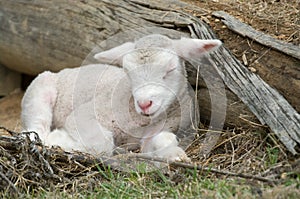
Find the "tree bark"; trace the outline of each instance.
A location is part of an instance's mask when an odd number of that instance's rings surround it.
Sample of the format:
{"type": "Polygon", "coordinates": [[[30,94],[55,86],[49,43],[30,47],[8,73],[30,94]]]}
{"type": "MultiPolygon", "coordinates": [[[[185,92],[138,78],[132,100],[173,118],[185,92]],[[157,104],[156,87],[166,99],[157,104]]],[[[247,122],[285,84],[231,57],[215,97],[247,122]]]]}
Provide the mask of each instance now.
{"type": "MultiPolygon", "coordinates": [[[[85,1],[69,1],[63,0],[47,1],[43,0],[39,1],[13,0],[15,1],[0,1],[0,51],[1,53],[0,62],[7,67],[23,73],[35,75],[46,70],[57,71],[64,68],[75,67],[80,66],[85,58],[97,44],[120,32],[132,29],[139,29],[125,37],[125,35],[118,41],[111,41],[111,46],[105,46],[108,48],[134,38],[140,33],[146,34],[152,32],[152,29],[144,29],[140,27],[168,27],[161,29],[168,35],[177,37],[183,33],[175,30],[180,27],[186,27],[191,21],[182,17],[179,13],[156,9],[152,9],[144,5],[143,2],[136,1],[121,0],[111,1],[107,0],[99,1],[95,0],[85,1]]],[[[166,2],[166,4],[181,5],[177,1],[166,2]]],[[[159,1],[153,1],[153,7],[159,1]]]]}
{"type": "MultiPolygon", "coordinates": [[[[67,67],[76,67],[92,61],[89,57],[96,51],[110,48],[129,40],[133,40],[146,34],[157,33],[164,34],[172,38],[179,38],[183,36],[206,39],[216,38],[211,30],[200,20],[181,10],[194,8],[178,1],[168,0],[162,2],[158,0],[151,1],[135,0],[116,0],[112,1],[106,0],[100,1],[94,0],[70,1],[62,0],[48,1],[44,0],[36,1],[14,0],[16,1],[0,1],[0,62],[10,68],[20,72],[34,75],[45,70],[57,71],[67,67]]],[[[262,124],[267,124],[292,153],[296,153],[294,147],[300,143],[300,116],[286,100],[275,90],[268,85],[258,76],[250,72],[225,48],[221,46],[221,49],[205,58],[204,61],[194,60],[193,66],[201,66],[200,71],[209,92],[200,92],[210,94],[211,109],[201,114],[211,120],[213,114],[214,122],[210,121],[210,125],[217,129],[222,126],[224,113],[218,114],[212,110],[217,108],[229,116],[231,111],[241,116],[240,106],[238,110],[226,105],[230,100],[234,102],[238,100],[244,111],[251,116],[255,115],[262,124]],[[226,92],[230,98],[227,102],[219,99],[226,99],[226,92]],[[236,95],[228,94],[228,88],[236,95]],[[223,86],[220,80],[224,81],[227,87],[223,86]],[[221,95],[217,95],[218,91],[222,91],[221,95]],[[218,79],[208,78],[210,76],[218,79]]],[[[195,74],[195,68],[188,64],[188,69],[191,75],[189,77],[192,86],[199,86],[195,74]]],[[[200,111],[203,100],[210,99],[200,97],[200,111]]],[[[232,124],[236,122],[236,114],[234,118],[230,118],[232,124]]]]}

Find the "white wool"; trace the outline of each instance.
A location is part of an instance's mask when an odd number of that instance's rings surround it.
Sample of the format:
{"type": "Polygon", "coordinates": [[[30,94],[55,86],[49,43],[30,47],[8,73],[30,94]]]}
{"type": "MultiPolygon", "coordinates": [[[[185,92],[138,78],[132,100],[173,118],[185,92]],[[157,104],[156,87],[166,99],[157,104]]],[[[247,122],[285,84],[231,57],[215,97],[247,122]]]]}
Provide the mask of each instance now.
{"type": "Polygon", "coordinates": [[[215,49],[221,44],[219,40],[198,40],[184,38],[180,40],[172,40],[165,36],[159,35],[149,35],[135,42],[128,42],[122,45],[94,55],[102,64],[89,65],[72,69],[65,69],[57,73],[45,72],[39,75],[28,88],[22,100],[22,112],[21,116],[24,130],[37,132],[45,144],[50,146],[57,145],[68,151],[77,150],[99,156],[100,154],[112,155],[115,147],[122,146],[131,149],[140,146],[142,152],[172,160],[187,159],[185,152],[179,146],[174,133],[191,125],[190,117],[194,110],[190,103],[193,101],[187,86],[186,73],[182,59],[194,58],[215,49]]]}

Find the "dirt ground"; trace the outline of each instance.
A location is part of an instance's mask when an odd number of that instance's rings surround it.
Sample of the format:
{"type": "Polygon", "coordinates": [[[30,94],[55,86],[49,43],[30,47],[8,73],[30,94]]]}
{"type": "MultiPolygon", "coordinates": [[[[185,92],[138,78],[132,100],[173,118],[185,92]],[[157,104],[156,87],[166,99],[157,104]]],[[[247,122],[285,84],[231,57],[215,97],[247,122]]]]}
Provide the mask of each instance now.
{"type": "MultiPolygon", "coordinates": [[[[295,45],[300,45],[300,0],[250,0],[246,1],[242,0],[215,0],[209,1],[201,0],[197,1],[193,0],[184,0],[184,1],[195,5],[203,9],[207,10],[208,14],[207,16],[201,16],[208,18],[210,22],[210,26],[212,26],[220,38],[224,40],[225,42],[236,35],[232,35],[232,33],[222,26],[222,22],[214,19],[209,13],[215,11],[222,10],[230,14],[245,23],[252,26],[255,29],[263,32],[270,35],[275,38],[291,43],[295,45]]],[[[229,45],[228,47],[234,47],[229,45]]]]}

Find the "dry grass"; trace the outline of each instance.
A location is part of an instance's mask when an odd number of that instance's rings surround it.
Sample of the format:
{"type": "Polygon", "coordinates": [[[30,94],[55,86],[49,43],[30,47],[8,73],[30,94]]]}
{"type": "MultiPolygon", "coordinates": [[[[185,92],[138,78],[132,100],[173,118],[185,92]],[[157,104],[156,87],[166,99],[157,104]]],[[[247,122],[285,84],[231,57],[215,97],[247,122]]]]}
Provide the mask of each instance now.
{"type": "MultiPolygon", "coordinates": [[[[231,177],[210,172],[198,171],[183,168],[156,172],[145,172],[144,167],[130,172],[121,171],[116,166],[114,171],[105,163],[100,165],[98,160],[86,154],[78,153],[67,153],[57,148],[45,148],[38,139],[34,142],[30,141],[28,137],[28,133],[22,134],[15,133],[2,129],[0,140],[0,151],[1,155],[0,164],[0,178],[1,176],[0,190],[3,196],[32,196],[39,197],[45,194],[48,196],[55,193],[63,192],[67,198],[71,195],[83,195],[102,192],[104,188],[114,193],[114,186],[121,186],[125,195],[141,197],[145,197],[145,195],[138,195],[143,189],[147,189],[149,196],[153,196],[152,189],[157,189],[156,185],[165,187],[164,191],[157,193],[159,196],[164,193],[171,197],[176,196],[183,191],[179,189],[187,189],[183,196],[202,195],[206,193],[210,195],[214,193],[221,193],[231,197],[241,194],[240,191],[244,190],[246,195],[254,188],[260,190],[261,194],[264,187],[271,185],[255,180],[243,180],[243,178],[231,177]],[[136,188],[136,192],[127,192],[132,185],[133,181],[136,188]],[[242,186],[241,190],[237,189],[236,186],[242,186]],[[191,184],[186,186],[187,181],[191,184]],[[135,177],[131,178],[133,172],[135,177]],[[117,184],[122,182],[122,186],[117,184]],[[148,186],[153,186],[150,190],[148,186]],[[132,180],[127,182],[128,178],[132,180]],[[98,192],[94,190],[101,189],[98,192]]],[[[201,138],[192,145],[188,151],[194,162],[205,167],[217,169],[237,173],[250,174],[263,177],[274,180],[282,187],[281,190],[291,186],[299,188],[299,174],[296,170],[298,165],[288,158],[289,154],[285,150],[272,136],[261,132],[237,132],[233,131],[223,132],[219,143],[212,152],[210,156],[206,158],[200,157],[198,151],[201,138]],[[285,186],[288,182],[290,186],[285,186]]],[[[272,195],[273,193],[269,189],[265,192],[272,195]]],[[[288,192],[296,195],[300,193],[292,191],[294,192],[288,192]]],[[[273,184],[272,190],[278,187],[273,184]]],[[[278,193],[283,194],[279,190],[278,193]]]]}

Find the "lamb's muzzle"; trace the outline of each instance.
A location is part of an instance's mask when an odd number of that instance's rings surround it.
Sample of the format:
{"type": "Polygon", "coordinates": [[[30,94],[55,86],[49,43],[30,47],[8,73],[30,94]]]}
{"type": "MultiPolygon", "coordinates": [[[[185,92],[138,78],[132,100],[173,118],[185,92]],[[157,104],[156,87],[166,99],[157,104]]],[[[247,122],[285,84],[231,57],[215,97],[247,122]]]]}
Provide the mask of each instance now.
{"type": "Polygon", "coordinates": [[[150,100],[144,100],[142,101],[137,101],[138,105],[143,112],[143,114],[147,115],[149,111],[148,111],[151,106],[153,102],[150,100]]]}

